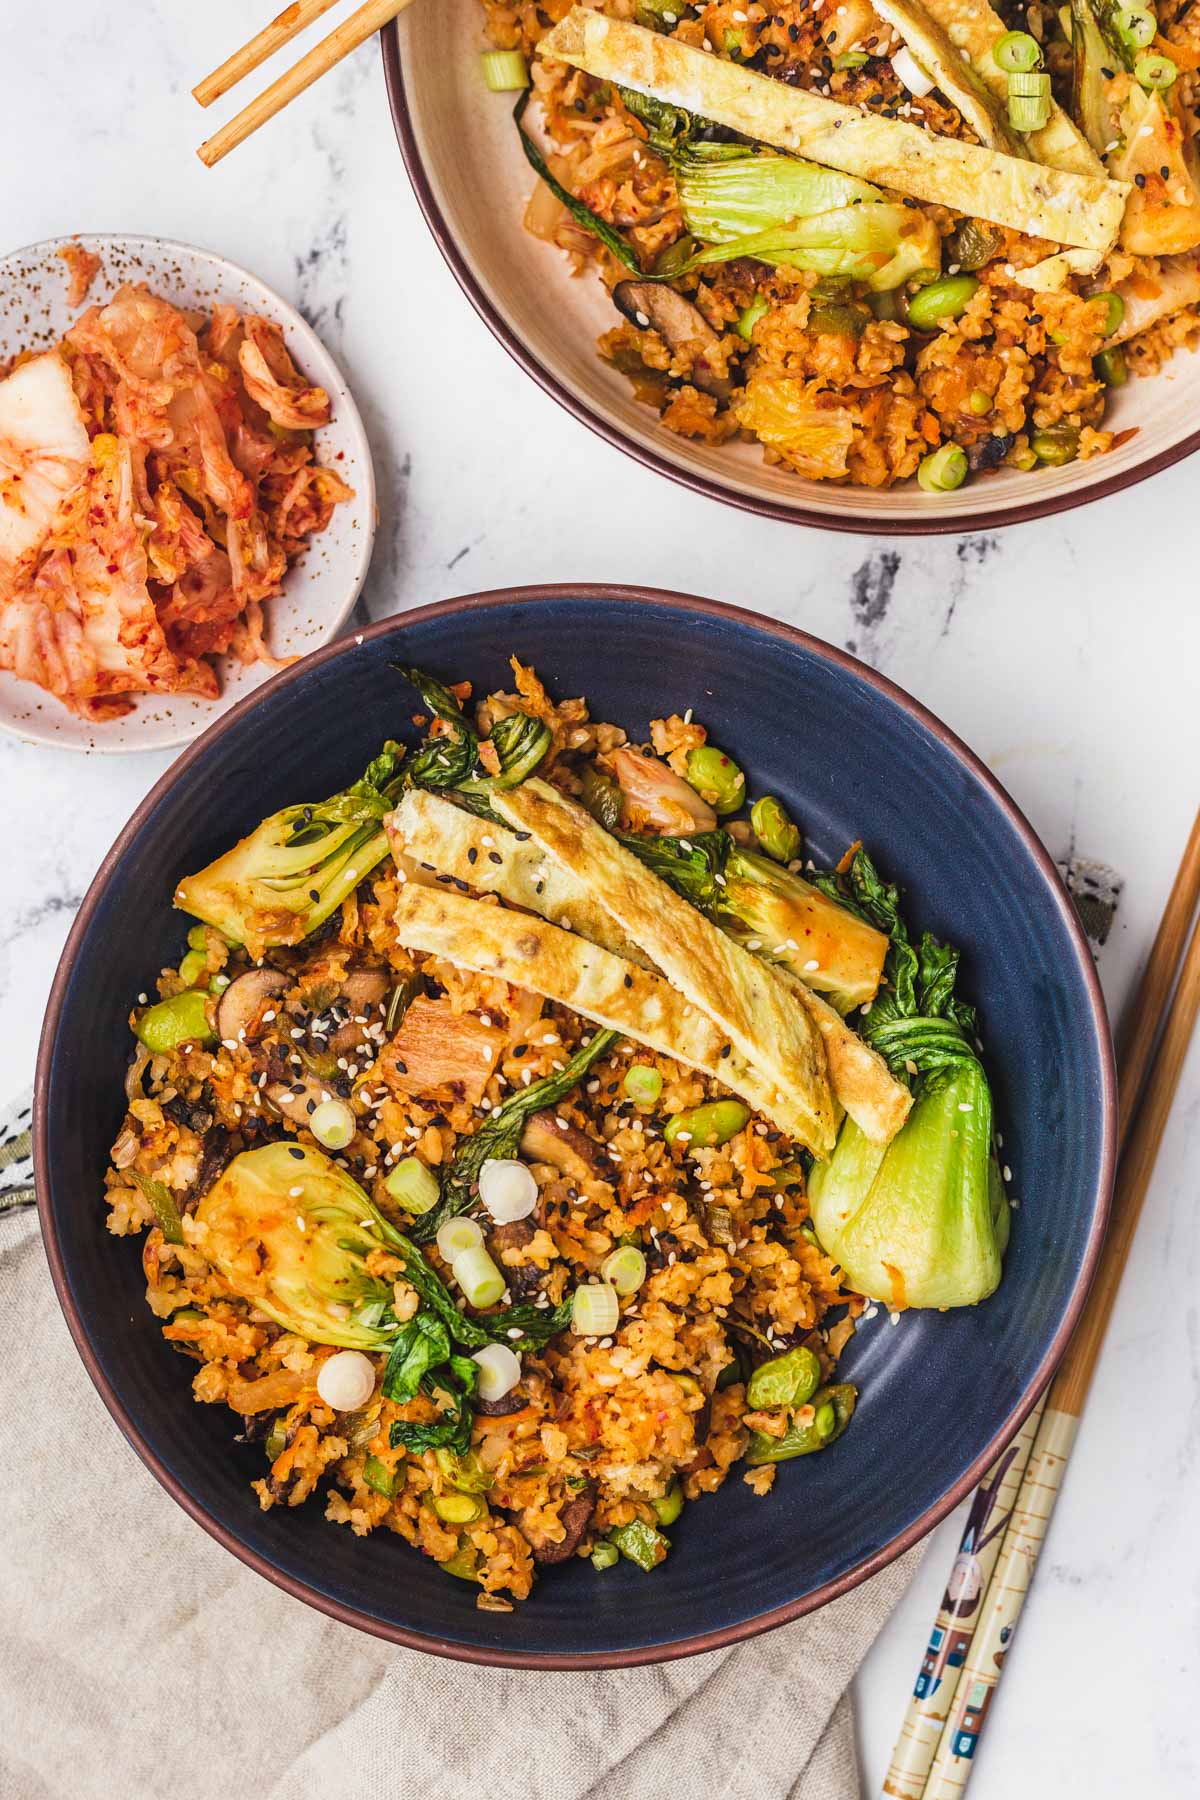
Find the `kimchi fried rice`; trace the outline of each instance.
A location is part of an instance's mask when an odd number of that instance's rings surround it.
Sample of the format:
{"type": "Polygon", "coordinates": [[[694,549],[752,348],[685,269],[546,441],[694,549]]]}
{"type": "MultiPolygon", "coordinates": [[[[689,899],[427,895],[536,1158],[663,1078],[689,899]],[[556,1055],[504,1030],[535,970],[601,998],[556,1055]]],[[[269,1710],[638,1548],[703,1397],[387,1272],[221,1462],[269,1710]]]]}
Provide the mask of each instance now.
{"type": "MultiPolygon", "coordinates": [[[[551,701],[533,671],[514,662],[517,689],[469,706],[469,683],[449,688],[414,670],[426,740],[413,751],[390,742],[359,782],[325,803],[288,807],[176,891],[194,919],[185,955],[134,1008],[126,1112],[106,1178],[109,1232],[141,1236],[147,1299],[168,1343],[193,1362],[194,1399],[230,1409],[240,1441],[261,1447],[260,1507],[317,1505],[360,1536],[383,1526],[479,1589],[478,1605],[500,1612],[529,1595],[537,1567],[575,1557],[656,1567],[681,1509],[735,1475],[766,1495],[780,1462],[830,1448],[850,1421],[856,1393],[834,1370],[864,1308],[978,1300],[998,1281],[1003,1203],[987,1191],[991,1109],[978,1102],[991,1263],[971,1290],[924,1299],[899,1247],[882,1292],[868,1273],[849,1278],[813,1229],[809,1172],[820,1159],[831,1179],[852,1127],[879,1148],[918,1128],[920,1051],[906,1042],[891,1066],[869,1043],[868,1011],[904,928],[871,922],[871,865],[854,846],[840,874],[804,879],[797,830],[774,798],[719,826],[745,800],[745,778],[688,713],[654,721],[651,744],[631,747],[619,725],[592,722],[583,700],[551,701]],[[700,855],[732,907],[720,928],[684,898],[676,860],[700,855]],[[768,952],[745,924],[758,903],[782,939],[768,952]],[[651,902],[644,928],[614,895],[620,885],[651,902]],[[685,943],[698,971],[691,979],[657,920],[685,943]],[[754,1022],[775,1017],[777,1045],[757,1045],[754,1022]],[[589,885],[571,873],[576,851],[596,860],[589,885]]],[[[980,1069],[956,1021],[952,968],[938,1031],[963,1036],[964,1067],[980,1069]]]]}

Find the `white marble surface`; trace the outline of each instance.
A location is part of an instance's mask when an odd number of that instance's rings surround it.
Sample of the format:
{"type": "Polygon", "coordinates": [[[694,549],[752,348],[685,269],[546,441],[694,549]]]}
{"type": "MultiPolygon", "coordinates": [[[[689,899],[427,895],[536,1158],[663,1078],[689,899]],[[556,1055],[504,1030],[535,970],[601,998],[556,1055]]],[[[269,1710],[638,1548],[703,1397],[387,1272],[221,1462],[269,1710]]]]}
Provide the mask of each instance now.
{"type": "MultiPolygon", "coordinates": [[[[425,232],[396,150],[374,44],[214,173],[192,154],[205,129],[187,89],[267,9],[221,0],[193,9],[147,0],[135,8],[3,5],[1,9],[0,238],[5,249],[61,232],[114,229],[171,235],[224,251],[298,302],[344,364],[372,434],[384,516],[366,604],[372,618],[455,593],[526,580],[605,579],[658,583],[731,599],[845,643],[914,692],[967,738],[1024,806],[1056,856],[1072,848],[1120,866],[1129,886],[1104,979],[1119,1006],[1144,952],[1196,804],[1200,758],[1200,623],[1193,558],[1200,555],[1197,461],[1093,509],[990,537],[892,545],[756,522],[678,490],[597,441],[529,383],[473,315],[425,232]],[[588,525],[582,494],[604,494],[604,520],[588,525]]],[[[1194,1526],[1200,1435],[1200,1337],[1194,1167],[1200,1148],[1200,1049],[1186,1075],[1067,1486],[973,1782],[975,1800],[1013,1795],[1180,1800],[1200,1792],[1200,1540],[1194,1526]]],[[[0,741],[0,786],[6,798],[5,908],[0,923],[0,1095],[28,1082],[47,989],[72,916],[107,845],[167,758],[70,756],[0,741]]],[[[875,1793],[952,1551],[948,1523],[903,1608],[884,1633],[857,1683],[867,1792],[875,1793]]]]}

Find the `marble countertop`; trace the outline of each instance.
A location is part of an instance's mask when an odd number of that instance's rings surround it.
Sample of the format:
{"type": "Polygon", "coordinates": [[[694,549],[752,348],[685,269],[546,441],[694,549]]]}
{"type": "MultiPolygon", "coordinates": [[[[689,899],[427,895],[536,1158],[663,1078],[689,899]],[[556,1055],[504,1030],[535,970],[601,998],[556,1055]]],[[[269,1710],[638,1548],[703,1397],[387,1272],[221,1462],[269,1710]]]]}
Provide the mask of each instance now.
{"type": "MultiPolygon", "coordinates": [[[[213,173],[192,154],[204,131],[189,85],[247,30],[241,0],[183,9],[155,0],[124,10],[65,0],[57,8],[6,7],[0,15],[2,249],[67,232],[110,229],[178,236],[243,262],[300,306],[344,365],[371,433],[380,486],[381,530],[363,607],[372,619],[449,595],[511,583],[577,579],[656,583],[717,596],[797,624],[850,649],[909,689],[966,738],[1018,800],[1057,858],[1072,851],[1117,865],[1128,884],[1103,978],[1117,1016],[1144,955],[1196,806],[1200,747],[1200,618],[1189,561],[1200,549],[1196,460],[1094,508],[993,535],[890,543],[759,522],[679,490],[601,443],[538,391],[492,339],[449,276],[416,208],[393,140],[377,47],[371,44],[213,173]],[[580,535],[576,495],[605,494],[606,529],[580,535]]],[[[1182,1800],[1200,1791],[1200,1540],[1193,1526],[1200,1441],[1200,1328],[1194,1167],[1200,1152],[1200,1047],[1186,1072],[1063,1498],[972,1785],[974,1800],[1078,1794],[1182,1800]]],[[[71,919],[105,850],[168,756],[80,757],[0,739],[0,782],[7,797],[5,904],[0,923],[0,1095],[28,1083],[48,987],[71,919]]],[[[960,1526],[951,1520],[938,1533],[920,1576],[868,1659],[856,1686],[867,1793],[876,1793],[960,1526]]]]}

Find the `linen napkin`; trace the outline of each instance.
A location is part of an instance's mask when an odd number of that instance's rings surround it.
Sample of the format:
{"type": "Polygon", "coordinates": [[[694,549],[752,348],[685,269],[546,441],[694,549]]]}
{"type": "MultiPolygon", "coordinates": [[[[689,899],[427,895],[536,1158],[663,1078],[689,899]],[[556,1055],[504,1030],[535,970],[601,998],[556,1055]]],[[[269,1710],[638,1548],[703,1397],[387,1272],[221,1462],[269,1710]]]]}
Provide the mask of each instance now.
{"type": "Polygon", "coordinates": [[[429,1800],[470,1792],[501,1800],[668,1800],[699,1791],[708,1800],[857,1800],[860,1790],[848,1682],[915,1571],[919,1546],[868,1583],[805,1620],[725,1651],[629,1671],[544,1673],[478,1668],[398,1649],[326,1619],[250,1572],[196,1527],[150,1476],[105,1410],[78,1358],[54,1294],[31,1206],[27,1103],[0,1134],[0,1414],[6,1425],[0,1490],[0,1800],[359,1800],[363,1794],[429,1800]]]}

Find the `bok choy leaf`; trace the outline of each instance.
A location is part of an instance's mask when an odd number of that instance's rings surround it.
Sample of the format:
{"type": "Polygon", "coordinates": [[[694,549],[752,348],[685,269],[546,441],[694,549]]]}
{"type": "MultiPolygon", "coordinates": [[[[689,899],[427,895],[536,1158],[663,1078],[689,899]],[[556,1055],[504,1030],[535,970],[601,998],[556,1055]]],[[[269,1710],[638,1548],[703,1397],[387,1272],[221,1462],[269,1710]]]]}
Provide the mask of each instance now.
{"type": "Polygon", "coordinates": [[[893,1308],[969,1306],[987,1297],[999,1283],[1010,1218],[993,1147],[993,1105],[989,1083],[976,1050],[977,1022],[974,1010],[955,995],[959,952],[926,933],[915,947],[899,910],[899,889],[883,881],[861,848],[843,873],[814,878],[819,886],[889,936],[884,986],[860,1019],[861,1035],[917,1093],[907,1122],[887,1147],[871,1144],[851,1119],[844,1122],[832,1158],[814,1169],[808,1186],[812,1220],[824,1250],[841,1263],[849,1286],[893,1308]]]}

